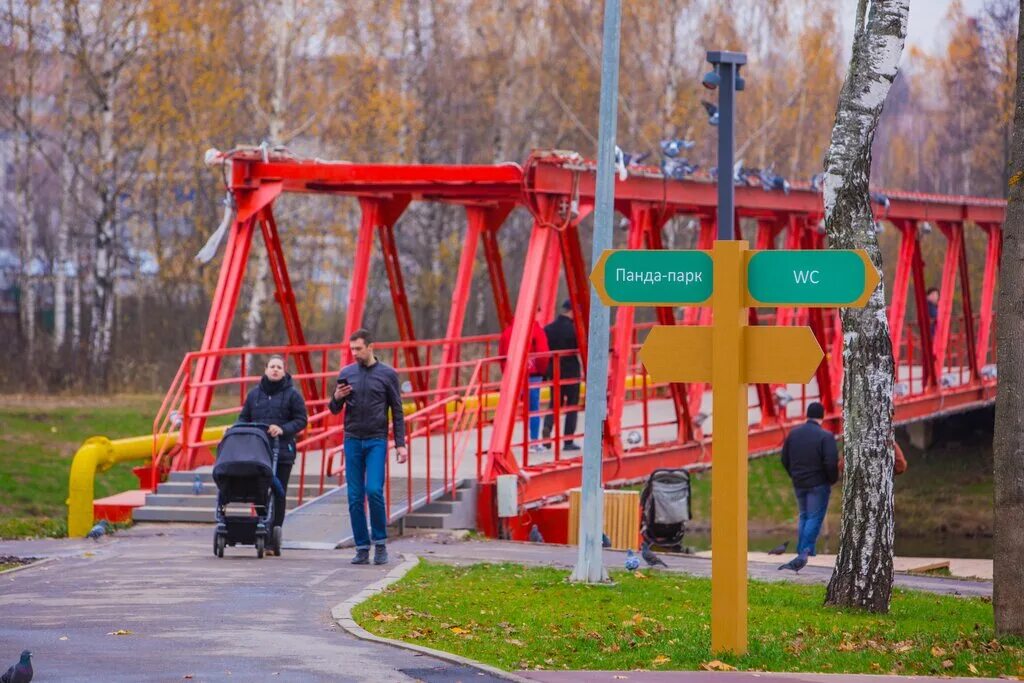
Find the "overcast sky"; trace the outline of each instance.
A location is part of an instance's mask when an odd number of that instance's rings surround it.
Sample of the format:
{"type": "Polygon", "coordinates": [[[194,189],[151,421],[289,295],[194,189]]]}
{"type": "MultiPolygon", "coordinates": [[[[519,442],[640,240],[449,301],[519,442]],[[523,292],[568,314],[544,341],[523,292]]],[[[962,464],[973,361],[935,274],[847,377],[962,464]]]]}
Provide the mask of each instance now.
{"type": "MultiPolygon", "coordinates": [[[[953,0],[910,0],[910,8],[907,47],[914,46],[932,53],[945,45],[945,31],[943,20],[953,0]]],[[[852,28],[856,13],[857,0],[843,0],[843,18],[847,41],[852,37],[852,28]]],[[[976,14],[980,9],[984,0],[962,0],[967,14],[976,14]]]]}

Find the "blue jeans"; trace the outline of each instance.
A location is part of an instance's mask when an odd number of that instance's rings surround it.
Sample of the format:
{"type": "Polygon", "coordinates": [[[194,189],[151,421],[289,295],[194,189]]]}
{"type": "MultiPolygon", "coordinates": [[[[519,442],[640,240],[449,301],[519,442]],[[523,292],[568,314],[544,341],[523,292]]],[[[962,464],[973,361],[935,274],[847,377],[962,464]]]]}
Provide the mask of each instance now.
{"type": "Polygon", "coordinates": [[[816,542],[826,515],[830,496],[831,486],[827,484],[807,488],[794,488],[799,508],[798,537],[797,554],[816,555],[816,542]]]}
{"type": "Polygon", "coordinates": [[[386,540],[387,514],[383,490],[387,452],[387,441],[383,439],[360,439],[347,436],[344,440],[345,470],[349,511],[356,549],[369,549],[372,541],[376,545],[383,545],[386,540]],[[372,534],[368,533],[365,507],[368,499],[372,534]]]}
{"type": "Polygon", "coordinates": [[[542,418],[535,414],[540,408],[540,398],[541,390],[539,386],[535,386],[543,381],[543,376],[531,375],[529,378],[529,408],[531,415],[529,418],[529,431],[531,440],[536,440],[539,435],[542,418]]]}

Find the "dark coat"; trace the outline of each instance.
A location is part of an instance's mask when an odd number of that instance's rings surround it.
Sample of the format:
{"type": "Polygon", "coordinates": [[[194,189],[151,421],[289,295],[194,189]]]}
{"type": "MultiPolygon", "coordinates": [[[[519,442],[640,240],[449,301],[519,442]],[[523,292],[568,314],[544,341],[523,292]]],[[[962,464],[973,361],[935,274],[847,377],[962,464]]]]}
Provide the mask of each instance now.
{"type": "Polygon", "coordinates": [[[395,447],[405,447],[405,434],[404,415],[398,373],[391,367],[378,360],[373,366],[366,367],[358,363],[349,364],[339,372],[338,379],[345,379],[352,386],[352,392],[344,399],[337,401],[332,397],[328,407],[333,414],[338,414],[345,407],[344,429],[345,435],[360,439],[388,439],[388,413],[390,409],[394,429],[395,447]]]}
{"type": "Polygon", "coordinates": [[[838,451],[834,435],[812,420],[791,430],[784,443],[782,451],[782,463],[796,488],[809,488],[825,484],[834,484],[838,479],[838,451]]]}
{"type": "MultiPolygon", "coordinates": [[[[564,351],[569,350],[578,351],[578,345],[574,321],[569,316],[559,315],[554,321],[543,328],[551,351],[564,351]]],[[[581,377],[581,371],[578,353],[559,356],[559,367],[560,379],[572,379],[581,377]]],[[[553,366],[549,374],[553,378],[553,366]]]]}
{"type": "Polygon", "coordinates": [[[295,436],[306,427],[308,420],[306,407],[302,395],[293,385],[291,375],[287,374],[279,382],[272,382],[265,376],[261,378],[259,385],[253,388],[248,394],[239,417],[239,422],[248,422],[277,425],[283,430],[280,440],[279,462],[284,464],[295,463],[295,436]]]}

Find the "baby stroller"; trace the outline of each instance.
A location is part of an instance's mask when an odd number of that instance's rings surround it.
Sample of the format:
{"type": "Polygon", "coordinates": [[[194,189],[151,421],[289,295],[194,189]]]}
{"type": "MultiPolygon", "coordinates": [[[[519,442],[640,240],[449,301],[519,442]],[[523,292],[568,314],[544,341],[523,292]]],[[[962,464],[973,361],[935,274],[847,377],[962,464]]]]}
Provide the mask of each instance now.
{"type": "Polygon", "coordinates": [[[216,462],[213,469],[213,478],[218,490],[217,504],[215,514],[214,555],[223,557],[225,545],[255,545],[258,558],[263,558],[267,545],[274,554],[280,555],[282,532],[280,525],[269,529],[273,519],[274,505],[273,491],[280,492],[281,486],[275,476],[278,457],[279,439],[274,437],[273,444],[266,431],[266,425],[239,423],[229,428],[218,446],[216,462]],[[256,507],[256,515],[228,515],[225,510],[230,503],[250,503],[256,507]]]}
{"type": "Polygon", "coordinates": [[[690,478],[688,472],[682,469],[656,469],[651,474],[641,493],[641,533],[643,540],[651,545],[678,552],[682,549],[682,542],[685,532],[685,522],[691,519],[690,494],[690,478]]]}

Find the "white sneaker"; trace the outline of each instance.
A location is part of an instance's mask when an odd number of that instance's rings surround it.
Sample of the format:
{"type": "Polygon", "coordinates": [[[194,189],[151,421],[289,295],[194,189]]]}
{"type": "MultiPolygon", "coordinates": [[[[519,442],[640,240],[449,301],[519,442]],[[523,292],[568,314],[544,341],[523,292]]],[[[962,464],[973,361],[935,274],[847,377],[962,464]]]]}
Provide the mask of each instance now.
{"type": "Polygon", "coordinates": [[[543,445],[538,444],[534,444],[529,447],[529,452],[536,453],[543,452],[546,450],[543,445]]]}

